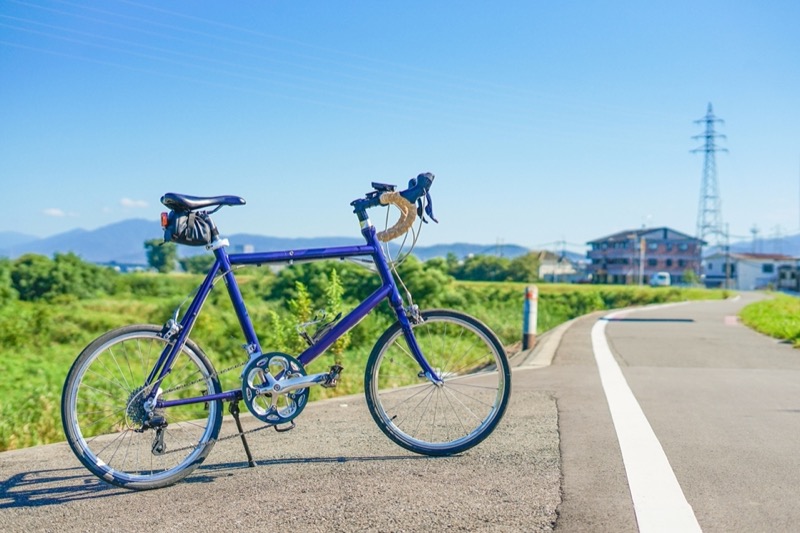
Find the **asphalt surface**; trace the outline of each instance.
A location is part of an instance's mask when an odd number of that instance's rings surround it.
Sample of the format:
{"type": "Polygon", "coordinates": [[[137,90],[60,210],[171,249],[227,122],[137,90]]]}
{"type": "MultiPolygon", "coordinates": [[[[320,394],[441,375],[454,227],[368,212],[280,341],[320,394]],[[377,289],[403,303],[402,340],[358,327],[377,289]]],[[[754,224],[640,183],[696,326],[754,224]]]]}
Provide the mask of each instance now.
{"type": "MultiPolygon", "coordinates": [[[[65,443],[0,453],[0,531],[210,531],[264,528],[299,531],[551,531],[560,499],[560,476],[556,404],[548,392],[523,390],[512,392],[510,407],[499,427],[484,443],[461,455],[448,458],[428,458],[407,452],[389,441],[373,423],[362,397],[350,397],[311,403],[298,418],[295,430],[280,434],[270,429],[249,435],[248,439],[257,467],[249,468],[239,439],[218,442],[205,463],[181,483],[156,491],[136,492],[107,486],[83,469],[65,443]]],[[[259,422],[248,415],[242,417],[246,430],[257,426],[259,422]]],[[[229,415],[221,435],[235,433],[229,415]]]]}
{"type": "MultiPolygon", "coordinates": [[[[428,458],[408,453],[387,440],[374,424],[361,397],[339,398],[309,405],[297,420],[298,428],[282,435],[268,429],[248,437],[257,466],[249,469],[239,440],[219,441],[204,465],[179,484],[155,491],[133,492],[108,486],[84,470],[64,443],[0,453],[0,531],[205,531],[274,528],[310,531],[506,531],[623,532],[640,530],[631,486],[593,351],[590,332],[604,314],[598,313],[570,322],[539,338],[536,349],[515,355],[510,410],[491,437],[472,450],[451,458],[428,458]]],[[[746,295],[742,299],[639,309],[606,323],[605,336],[613,356],[660,443],[682,491],[703,531],[798,531],[800,508],[795,502],[800,486],[800,459],[794,450],[800,437],[800,358],[794,348],[748,330],[735,319],[736,313],[757,295],[746,295]]],[[[243,417],[247,430],[259,424],[248,415],[243,417]]],[[[222,435],[234,433],[227,416],[222,435]]]]}

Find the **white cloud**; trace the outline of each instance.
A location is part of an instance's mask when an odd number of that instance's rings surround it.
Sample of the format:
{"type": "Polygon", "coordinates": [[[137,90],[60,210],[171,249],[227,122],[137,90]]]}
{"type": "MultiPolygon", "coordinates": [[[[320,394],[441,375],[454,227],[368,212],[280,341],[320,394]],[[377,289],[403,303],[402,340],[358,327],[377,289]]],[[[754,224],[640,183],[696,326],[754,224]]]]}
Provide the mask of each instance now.
{"type": "Polygon", "coordinates": [[[148,203],[143,200],[137,200],[126,198],[121,198],[120,203],[123,207],[130,208],[144,208],[148,207],[148,203]]]}
{"type": "Polygon", "coordinates": [[[63,217],[67,216],[67,213],[62,210],[63,209],[57,208],[47,208],[42,211],[45,215],[53,217],[63,217]]]}

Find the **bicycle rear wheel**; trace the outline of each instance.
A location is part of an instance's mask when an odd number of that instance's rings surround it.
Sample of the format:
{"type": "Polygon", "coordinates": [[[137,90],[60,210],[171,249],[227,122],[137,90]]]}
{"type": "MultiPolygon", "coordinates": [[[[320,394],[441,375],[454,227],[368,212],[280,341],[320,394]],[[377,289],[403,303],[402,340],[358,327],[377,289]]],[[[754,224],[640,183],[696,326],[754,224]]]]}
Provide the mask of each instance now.
{"type": "MultiPolygon", "coordinates": [[[[199,466],[211,450],[219,433],[222,419],[222,401],[216,401],[175,406],[162,411],[168,425],[161,430],[143,427],[145,418],[144,399],[149,390],[142,386],[167,343],[159,334],[161,327],[152,325],[134,325],[110,331],[89,344],[78,357],[69,372],[62,393],[62,420],[68,443],[80,461],[94,474],[111,484],[138,490],[159,488],[177,482],[199,466]]],[[[171,400],[194,397],[221,392],[219,381],[209,360],[195,343],[188,340],[174,361],[172,371],[161,384],[161,400],[171,400]]]]}
{"type": "Polygon", "coordinates": [[[425,357],[443,383],[434,384],[423,375],[406,342],[400,324],[396,323],[387,330],[377,342],[368,360],[365,377],[365,390],[368,408],[378,426],[395,443],[413,452],[428,455],[450,455],[469,449],[484,440],[495,428],[506,410],[511,388],[511,372],[504,348],[491,330],[477,319],[459,312],[446,310],[429,310],[421,313],[424,322],[413,326],[414,335],[425,357]]]}

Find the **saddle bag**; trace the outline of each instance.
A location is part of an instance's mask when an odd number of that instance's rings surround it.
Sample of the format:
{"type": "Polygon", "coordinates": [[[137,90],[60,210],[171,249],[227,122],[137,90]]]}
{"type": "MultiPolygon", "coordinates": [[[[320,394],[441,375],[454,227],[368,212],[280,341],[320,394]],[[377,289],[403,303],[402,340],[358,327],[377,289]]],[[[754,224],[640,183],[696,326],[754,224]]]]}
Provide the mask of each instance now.
{"type": "Polygon", "coordinates": [[[169,211],[171,212],[162,214],[162,226],[164,230],[164,241],[191,246],[205,246],[210,244],[213,240],[214,228],[214,224],[206,212],[183,212],[169,211]]]}

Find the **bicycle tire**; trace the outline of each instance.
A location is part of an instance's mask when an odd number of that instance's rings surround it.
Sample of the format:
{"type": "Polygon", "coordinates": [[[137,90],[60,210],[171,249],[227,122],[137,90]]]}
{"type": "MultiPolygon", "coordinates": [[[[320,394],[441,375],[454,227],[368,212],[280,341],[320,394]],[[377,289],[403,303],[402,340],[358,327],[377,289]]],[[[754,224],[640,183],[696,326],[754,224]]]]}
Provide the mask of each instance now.
{"type": "MultiPolygon", "coordinates": [[[[62,394],[61,415],[66,438],[75,455],[88,470],[108,483],[130,489],[143,490],[165,487],[183,479],[202,463],[212,449],[220,430],[222,419],[222,401],[218,400],[202,404],[191,404],[165,409],[163,413],[168,425],[163,429],[163,444],[167,448],[154,453],[156,430],[142,428],[143,411],[138,399],[143,395],[143,384],[168,341],[159,336],[160,325],[132,325],[113,330],[97,338],[82,351],[68,373],[62,394]]],[[[163,400],[221,393],[219,380],[209,359],[193,341],[188,340],[174,361],[172,371],[161,384],[163,400]]]]}
{"type": "Polygon", "coordinates": [[[460,453],[477,445],[492,433],[506,411],[511,390],[511,371],[504,348],[493,332],[478,319],[457,311],[436,309],[421,312],[423,322],[413,326],[414,335],[426,359],[442,381],[441,385],[435,384],[422,375],[420,367],[409,350],[399,322],[388,328],[376,343],[369,358],[365,373],[365,392],[368,408],[378,427],[394,442],[405,449],[424,455],[442,456],[460,453]]]}

